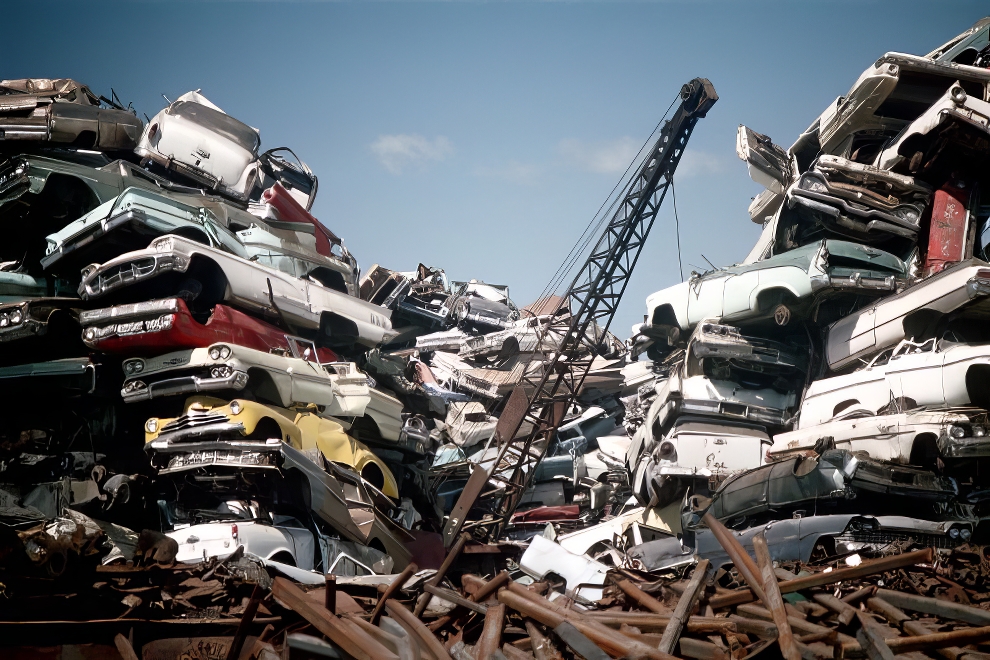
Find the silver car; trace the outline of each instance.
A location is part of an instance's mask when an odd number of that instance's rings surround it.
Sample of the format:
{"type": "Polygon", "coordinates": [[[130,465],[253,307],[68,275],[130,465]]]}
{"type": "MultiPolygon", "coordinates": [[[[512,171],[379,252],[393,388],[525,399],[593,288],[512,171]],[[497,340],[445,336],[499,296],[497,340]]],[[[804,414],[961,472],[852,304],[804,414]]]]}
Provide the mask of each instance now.
{"type": "Polygon", "coordinates": [[[275,269],[202,244],[182,236],[168,235],[153,240],[148,248],[127,253],[102,264],[92,264],[82,270],[79,294],[84,300],[113,296],[118,303],[172,296],[183,289],[188,290],[198,306],[211,306],[219,301],[280,320],[301,334],[319,334],[321,343],[337,346],[360,344],[371,347],[387,342],[399,334],[392,329],[389,310],[366,302],[311,278],[304,280],[275,269]]]}

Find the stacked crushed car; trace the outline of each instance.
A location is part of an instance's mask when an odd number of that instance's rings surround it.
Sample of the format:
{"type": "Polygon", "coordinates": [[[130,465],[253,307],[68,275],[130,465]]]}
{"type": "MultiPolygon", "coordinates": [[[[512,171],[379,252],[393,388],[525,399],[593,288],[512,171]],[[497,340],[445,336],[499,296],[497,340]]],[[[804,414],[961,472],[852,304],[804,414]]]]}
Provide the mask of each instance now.
{"type": "MultiPolygon", "coordinates": [[[[646,411],[634,431],[627,459],[634,495],[647,507],[683,502],[684,544],[663,538],[629,550],[647,571],[668,566],[702,550],[708,530],[699,521],[706,512],[750,536],[771,521],[777,531],[799,528],[836,539],[866,524],[881,537],[946,529],[957,543],[972,539],[990,503],[982,478],[990,464],[987,383],[990,336],[986,323],[988,264],[990,129],[990,21],[985,20],[925,57],[888,52],[875,63],[786,150],[744,125],[738,129],[737,152],[755,181],[767,187],[750,204],[750,217],[764,227],[759,241],[744,263],[699,274],[647,298],[647,322],[635,328],[630,346],[654,359],[655,378],[640,389],[631,404],[646,411]]],[[[813,546],[793,547],[794,556],[774,555],[778,559],[808,561],[813,546]]]]}
{"type": "MultiPolygon", "coordinates": [[[[762,235],[743,263],[701,274],[647,297],[647,316],[625,343],[592,322],[569,358],[591,363],[498,539],[486,537],[483,504],[458,509],[461,494],[498,488],[500,445],[534,431],[524,420],[513,438],[499,437],[543,367],[562,350],[568,298],[551,295],[518,307],[504,285],[454,280],[430,265],[403,272],[374,265],[364,273],[341,239],[311,214],[318,178],[289,148],[262,150],[260,134],[194,91],[144,122],[119,102],[66,78],[0,81],[0,215],[9,231],[0,253],[0,380],[6,412],[0,425],[0,622],[29,621],[65,654],[88,652],[147,658],[595,658],[618,657],[742,659],[776,644],[788,660],[924,653],[953,660],[983,660],[990,647],[988,539],[990,442],[990,36],[988,18],[925,57],[887,52],[786,149],[742,125],[735,144],[753,179],[765,187],[748,208],[762,235]]],[[[5,627],[7,647],[32,645],[29,628],[5,627]]]]}

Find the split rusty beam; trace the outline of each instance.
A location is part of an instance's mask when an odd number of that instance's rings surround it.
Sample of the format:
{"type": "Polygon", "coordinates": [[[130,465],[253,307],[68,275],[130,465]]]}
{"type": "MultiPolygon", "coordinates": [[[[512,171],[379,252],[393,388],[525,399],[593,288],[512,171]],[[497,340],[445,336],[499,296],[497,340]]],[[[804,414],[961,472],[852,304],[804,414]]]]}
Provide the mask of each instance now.
{"type": "Polygon", "coordinates": [[[492,656],[500,647],[502,631],[504,626],[506,605],[500,604],[490,606],[487,610],[482,631],[474,650],[475,660],[491,660],[492,656]]]}
{"type": "MultiPolygon", "coordinates": [[[[387,587],[384,592],[380,594],[379,599],[372,613],[370,621],[372,625],[377,626],[386,603],[409,579],[414,574],[418,571],[418,567],[414,562],[410,562],[387,587]]],[[[329,581],[328,583],[328,594],[329,592],[329,581]]]]}
{"type": "MultiPolygon", "coordinates": [[[[618,627],[623,624],[638,627],[646,631],[663,631],[669,624],[671,617],[657,614],[641,612],[589,611],[582,614],[611,627],[618,627]]],[[[736,626],[725,618],[721,617],[708,617],[695,615],[688,618],[684,629],[691,633],[715,633],[719,634],[737,632],[736,626]]]]}
{"type": "MultiPolygon", "coordinates": [[[[506,571],[502,571],[489,581],[485,582],[475,590],[473,594],[469,595],[468,600],[473,602],[480,603],[487,599],[501,588],[507,584],[509,580],[509,575],[506,571]]],[[[456,608],[427,626],[433,633],[442,628],[449,623],[458,621],[467,614],[465,608],[456,608]]]]}
{"type": "Polygon", "coordinates": [[[464,598],[452,590],[441,587],[425,584],[424,590],[435,596],[445,600],[453,604],[475,612],[484,616],[486,614],[488,607],[464,598]]]}
{"type": "Polygon", "coordinates": [[[843,625],[850,625],[853,620],[856,619],[858,610],[854,607],[830,594],[813,594],[813,600],[838,615],[837,619],[843,625]]]}
{"type": "Polygon", "coordinates": [[[376,641],[366,636],[358,636],[353,633],[354,624],[347,624],[308,597],[301,589],[292,582],[282,577],[278,577],[273,581],[272,590],[274,597],[301,616],[343,650],[359,660],[398,660],[397,656],[376,641]]]}
{"type": "Polygon", "coordinates": [[[391,600],[385,603],[385,607],[390,616],[414,634],[426,649],[430,653],[438,660],[453,660],[445,647],[433,633],[427,629],[420,619],[398,602],[391,600]]]}
{"type": "Polygon", "coordinates": [[[673,655],[677,642],[686,623],[697,604],[707,582],[710,565],[710,560],[702,559],[698,563],[684,592],[680,597],[668,624],[664,630],[659,646],[661,652],[673,655]]]}
{"type": "Polygon", "coordinates": [[[866,653],[871,660],[894,660],[894,653],[885,641],[883,633],[876,621],[869,615],[861,611],[856,614],[861,627],[856,636],[860,646],[866,653]]]}
{"type": "Polygon", "coordinates": [[[850,605],[855,605],[868,598],[874,595],[877,589],[876,585],[867,585],[841,598],[841,601],[850,605]]]}
{"type": "MultiPolygon", "coordinates": [[[[868,608],[882,615],[892,624],[900,628],[906,633],[913,636],[932,634],[935,630],[930,625],[914,620],[903,611],[886,601],[878,597],[868,599],[866,604],[868,608]]],[[[947,660],[990,660],[990,654],[980,652],[953,646],[938,649],[934,649],[936,653],[947,660]]]]}
{"type": "MultiPolygon", "coordinates": [[[[822,572],[779,583],[781,593],[790,593],[864,577],[922,563],[931,563],[933,556],[933,550],[930,548],[866,561],[857,566],[839,569],[828,572],[822,572]]],[[[751,602],[755,599],[753,593],[746,588],[727,594],[717,595],[708,601],[714,609],[751,602]]]]}
{"type": "MultiPolygon", "coordinates": [[[[750,588],[751,594],[755,594],[757,599],[766,602],[766,596],[763,589],[759,568],[735,536],[719,521],[710,513],[706,513],[702,519],[714,535],[750,588]]],[[[717,607],[715,603],[719,597],[717,596],[709,601],[713,608],[717,607]]]]}
{"type": "MultiPolygon", "coordinates": [[[[448,552],[445,558],[437,572],[427,583],[435,586],[439,586],[467,543],[472,537],[467,533],[461,533],[448,552]]],[[[428,592],[424,592],[418,599],[413,613],[416,618],[421,618],[433,596],[428,592]]]]}
{"type": "Polygon", "coordinates": [[[986,626],[990,624],[990,612],[982,609],[932,598],[883,589],[878,589],[876,593],[877,597],[899,608],[925,613],[959,621],[986,626]]]}
{"type": "Polygon", "coordinates": [[[227,660],[237,660],[240,656],[244,644],[251,626],[259,608],[263,595],[261,587],[256,584],[253,589],[251,597],[244,611],[235,633],[228,651],[227,660]]]}
{"type": "MultiPolygon", "coordinates": [[[[990,626],[969,628],[946,632],[906,637],[889,638],[884,641],[894,655],[900,655],[916,651],[934,651],[938,649],[980,643],[990,640],[990,626]]],[[[863,657],[867,654],[858,642],[842,645],[843,653],[848,657],[863,657]]]]}
{"type": "Polygon", "coordinates": [[[614,657],[628,656],[650,658],[654,660],[673,660],[674,656],[662,652],[639,642],[574,610],[568,610],[528,590],[514,582],[510,582],[507,588],[498,592],[498,599],[514,610],[548,627],[556,629],[562,622],[568,622],[606,652],[614,657]]]}
{"type": "Polygon", "coordinates": [[[661,602],[652,596],[643,591],[628,578],[620,577],[613,580],[614,584],[621,590],[632,600],[641,606],[655,613],[669,615],[672,611],[661,602]]]}
{"type": "Polygon", "coordinates": [[[549,638],[544,635],[536,624],[527,619],[524,624],[526,630],[531,640],[531,648],[536,660],[564,660],[559,651],[555,648],[549,638]]]}
{"type": "Polygon", "coordinates": [[[753,544],[757,562],[761,572],[764,590],[764,601],[771,614],[778,631],[777,640],[781,653],[786,660],[801,660],[801,653],[796,644],[788,619],[767,543],[764,535],[761,531],[753,537],[753,544]]]}

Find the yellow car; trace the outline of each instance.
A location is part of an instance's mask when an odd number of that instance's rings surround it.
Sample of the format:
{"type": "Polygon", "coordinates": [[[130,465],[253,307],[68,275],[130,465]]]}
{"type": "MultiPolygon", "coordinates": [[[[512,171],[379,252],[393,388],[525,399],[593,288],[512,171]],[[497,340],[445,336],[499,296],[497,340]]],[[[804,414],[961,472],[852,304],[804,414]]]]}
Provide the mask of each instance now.
{"type": "Polygon", "coordinates": [[[206,396],[194,396],[186,400],[183,415],[175,418],[149,418],[145,425],[146,447],[160,473],[174,472],[213,465],[265,467],[270,457],[264,450],[264,446],[284,442],[300,450],[317,449],[329,461],[346,466],[356,471],[370,484],[391,498],[399,498],[397,483],[389,468],[362,443],[347,435],[340,424],[307,410],[297,411],[268,406],[249,400],[236,399],[229,402],[206,396]]]}

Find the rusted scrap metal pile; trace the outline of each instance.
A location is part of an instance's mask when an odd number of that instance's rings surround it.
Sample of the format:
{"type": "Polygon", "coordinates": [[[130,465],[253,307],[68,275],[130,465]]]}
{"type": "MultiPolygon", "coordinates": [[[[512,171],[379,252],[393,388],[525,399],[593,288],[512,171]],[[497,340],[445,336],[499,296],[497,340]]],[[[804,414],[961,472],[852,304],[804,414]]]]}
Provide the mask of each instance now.
{"type": "Polygon", "coordinates": [[[719,98],[709,81],[695,78],[681,89],[677,108],[608,210],[597,245],[578,243],[554,280],[578,273],[561,295],[553,284],[532,304],[517,307],[506,285],[450,280],[441,268],[361,268],[340,237],[311,215],[319,180],[290,148],[261,149],[260,134],[195,90],[143,121],[129,108],[70,79],[0,80],[0,213],[8,230],[0,258],[0,574],[3,653],[35,653],[40,646],[103,657],[274,658],[743,658],[765,653],[796,659],[907,655],[984,660],[990,636],[989,492],[982,484],[990,454],[990,330],[990,165],[990,18],[925,56],[886,53],[785,150],[750,128],[740,127],[736,151],[765,189],[748,209],[763,233],[744,263],[698,275],[648,297],[646,321],[622,342],[608,328],[694,126],[719,98]]]}

